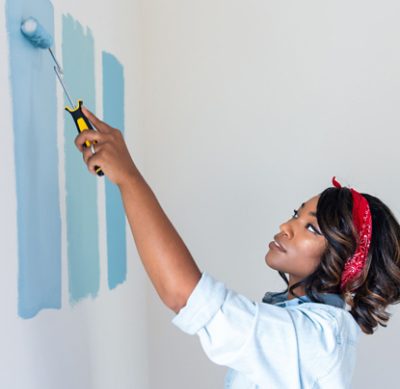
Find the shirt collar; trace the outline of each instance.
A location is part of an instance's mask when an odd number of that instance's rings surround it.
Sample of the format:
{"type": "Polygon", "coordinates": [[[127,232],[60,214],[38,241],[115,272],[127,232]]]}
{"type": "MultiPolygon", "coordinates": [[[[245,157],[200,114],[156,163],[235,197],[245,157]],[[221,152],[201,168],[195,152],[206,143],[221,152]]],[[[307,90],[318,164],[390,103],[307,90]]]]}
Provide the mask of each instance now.
{"type": "MultiPolygon", "coordinates": [[[[264,296],[262,301],[265,303],[271,304],[283,307],[293,306],[309,302],[314,302],[307,296],[302,296],[288,300],[288,292],[267,292],[264,296]]],[[[317,293],[317,297],[323,302],[321,303],[334,306],[341,308],[345,308],[345,302],[342,297],[338,294],[328,293],[317,293]]]]}

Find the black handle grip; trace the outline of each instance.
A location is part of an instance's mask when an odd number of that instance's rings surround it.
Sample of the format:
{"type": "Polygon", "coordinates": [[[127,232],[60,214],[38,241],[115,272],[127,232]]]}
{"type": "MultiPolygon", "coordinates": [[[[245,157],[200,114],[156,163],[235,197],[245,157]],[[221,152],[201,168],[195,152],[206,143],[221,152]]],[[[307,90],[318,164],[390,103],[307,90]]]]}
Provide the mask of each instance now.
{"type": "MultiPolygon", "coordinates": [[[[78,104],[77,106],[72,108],[67,106],[65,108],[71,115],[77,128],[78,132],[79,133],[80,133],[86,130],[93,130],[93,128],[90,122],[83,113],[81,108],[83,104],[83,100],[78,100],[78,104]]],[[[95,171],[98,176],[103,176],[104,174],[100,167],[96,166],[95,167],[95,171]]],[[[84,146],[89,148],[92,144],[88,141],[86,141],[84,146]]],[[[94,144],[96,143],[95,141],[94,144]]]]}

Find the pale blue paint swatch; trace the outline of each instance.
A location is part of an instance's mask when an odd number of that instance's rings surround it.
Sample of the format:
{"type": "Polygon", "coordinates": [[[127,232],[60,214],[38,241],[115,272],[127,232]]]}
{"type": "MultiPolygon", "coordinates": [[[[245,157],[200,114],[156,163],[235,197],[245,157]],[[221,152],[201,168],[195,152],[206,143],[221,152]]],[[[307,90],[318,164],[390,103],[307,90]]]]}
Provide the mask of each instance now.
{"type": "MultiPolygon", "coordinates": [[[[97,200],[97,179],[103,179],[92,175],[88,170],[82,159],[82,155],[75,146],[74,140],[78,133],[72,118],[69,113],[65,111],[65,158],[66,180],[67,240],[70,302],[75,303],[81,299],[89,296],[95,297],[99,291],[100,273],[97,200]]],[[[90,30],[84,31],[83,27],[69,15],[63,17],[62,38],[63,67],[65,75],[64,80],[72,98],[83,99],[84,105],[95,113],[95,81],[94,40],[90,30]]]]}
{"type": "Polygon", "coordinates": [[[13,110],[14,150],[15,156],[19,270],[18,279],[18,315],[23,318],[33,318],[42,308],[61,308],[61,223],[59,203],[59,194],[56,107],[56,81],[53,69],[53,63],[48,50],[35,48],[20,34],[21,21],[29,16],[35,16],[50,34],[54,35],[54,9],[48,0],[8,0],[6,4],[6,20],[8,33],[10,54],[10,72],[13,110]]]}
{"type": "MultiPolygon", "coordinates": [[[[108,272],[108,285],[111,290],[126,280],[127,265],[126,250],[125,212],[118,187],[106,179],[106,210],[107,232],[108,272]]],[[[103,74],[103,116],[105,121],[122,132],[124,131],[124,78],[123,67],[115,57],[109,53],[103,52],[102,58],[103,74]]]]}

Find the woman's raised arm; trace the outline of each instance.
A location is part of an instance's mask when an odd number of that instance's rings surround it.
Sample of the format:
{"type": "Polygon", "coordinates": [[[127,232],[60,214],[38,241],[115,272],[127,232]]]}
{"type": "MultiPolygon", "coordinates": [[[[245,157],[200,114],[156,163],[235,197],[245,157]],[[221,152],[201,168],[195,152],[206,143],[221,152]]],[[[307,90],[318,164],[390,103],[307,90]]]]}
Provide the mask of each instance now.
{"type": "Polygon", "coordinates": [[[140,173],[133,161],[120,131],[111,127],[100,120],[89,111],[83,108],[85,114],[98,131],[87,130],[78,135],[75,141],[77,147],[82,153],[89,170],[94,174],[94,166],[100,166],[109,179],[119,187],[126,213],[139,255],[146,270],[157,292],[164,303],[176,313],[186,304],[188,298],[201,277],[201,273],[186,246],[163,210],[153,192],[140,173]],[[87,140],[93,144],[92,148],[82,147],[87,140]]]}

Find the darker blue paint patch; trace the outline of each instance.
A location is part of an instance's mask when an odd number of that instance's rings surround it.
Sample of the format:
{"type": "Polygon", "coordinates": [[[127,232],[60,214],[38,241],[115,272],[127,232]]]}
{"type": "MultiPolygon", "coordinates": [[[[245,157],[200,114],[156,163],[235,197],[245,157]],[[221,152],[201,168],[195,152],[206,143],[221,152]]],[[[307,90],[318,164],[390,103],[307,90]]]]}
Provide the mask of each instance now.
{"type": "MultiPolygon", "coordinates": [[[[113,183],[106,179],[106,210],[107,232],[108,272],[108,285],[111,290],[126,280],[127,265],[126,250],[126,229],[125,214],[119,190],[113,183]]],[[[111,54],[103,52],[103,114],[104,120],[112,126],[124,132],[124,78],[123,67],[117,59],[111,54]]]]}

